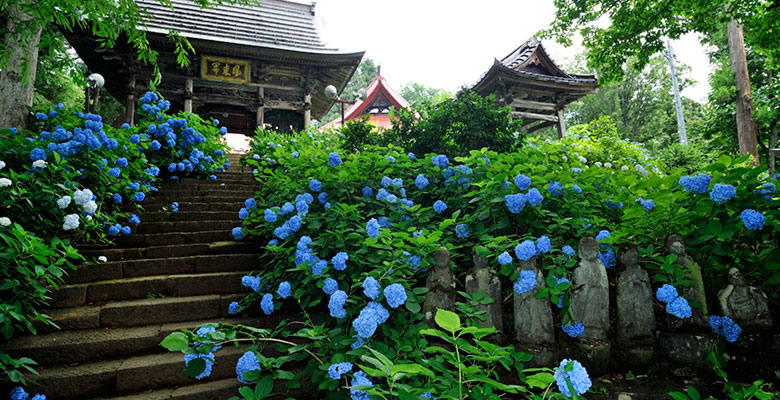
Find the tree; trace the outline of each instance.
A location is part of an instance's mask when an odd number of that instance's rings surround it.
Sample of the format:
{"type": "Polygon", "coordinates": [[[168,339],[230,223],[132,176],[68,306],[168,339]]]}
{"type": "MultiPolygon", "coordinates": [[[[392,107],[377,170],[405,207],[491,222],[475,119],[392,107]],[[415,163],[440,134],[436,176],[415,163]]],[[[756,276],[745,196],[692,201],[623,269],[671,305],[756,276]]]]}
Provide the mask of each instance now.
{"type": "MultiPolygon", "coordinates": [[[[777,11],[773,9],[773,3],[759,0],[734,1],[730,0],[640,0],[629,2],[606,0],[556,0],[556,19],[551,28],[545,31],[545,35],[556,36],[561,43],[568,44],[573,33],[577,30],[582,34],[590,65],[601,70],[603,82],[621,79],[623,72],[623,65],[629,57],[636,57],[638,68],[643,68],[649,61],[651,56],[662,51],[665,37],[676,39],[688,32],[707,33],[733,21],[741,21],[744,26],[764,26],[759,43],[766,47],[767,54],[777,55],[778,38],[777,29],[772,29],[777,11]],[[606,27],[600,27],[597,23],[603,17],[608,17],[612,23],[606,27]]],[[[744,91],[750,84],[744,81],[748,74],[739,74],[737,85],[743,89],[743,94],[736,99],[744,118],[752,119],[749,97],[744,91]]],[[[755,134],[746,122],[737,133],[741,140],[749,144],[755,134]]],[[[729,49],[735,59],[734,66],[741,64],[739,49],[743,43],[735,37],[729,49]]],[[[743,148],[742,152],[757,155],[757,148],[743,148]]]]}
{"type": "MultiPolygon", "coordinates": [[[[86,2],[79,0],[10,0],[0,3],[0,47],[0,100],[0,127],[26,128],[28,116],[27,107],[32,106],[34,85],[39,51],[66,52],[64,40],[57,40],[58,30],[72,31],[78,29],[91,31],[104,46],[111,47],[119,40],[127,40],[136,50],[139,60],[153,65],[158,82],[160,77],[156,63],[157,53],[150,48],[145,32],[137,28],[143,26],[146,15],[134,0],[95,0],[86,2]]],[[[180,65],[186,66],[193,49],[187,39],[171,31],[168,36],[173,40],[180,65]]],[[[223,3],[240,4],[258,4],[254,0],[193,0],[199,7],[212,7],[223,3]]],[[[172,7],[169,0],[157,0],[163,5],[172,7]]]]}
{"type": "Polygon", "coordinates": [[[436,104],[440,103],[447,99],[451,98],[455,95],[448,90],[433,88],[429,88],[417,82],[409,82],[401,88],[400,93],[408,102],[414,106],[427,102],[430,102],[436,104]]]}
{"type": "MultiPolygon", "coordinates": [[[[365,58],[361,62],[352,77],[343,90],[339,97],[346,100],[353,100],[357,98],[357,92],[361,89],[366,89],[371,82],[377,75],[377,68],[373,60],[369,58],[365,58]]],[[[341,109],[339,104],[334,103],[321,120],[324,123],[330,122],[340,116],[341,109]]]]}

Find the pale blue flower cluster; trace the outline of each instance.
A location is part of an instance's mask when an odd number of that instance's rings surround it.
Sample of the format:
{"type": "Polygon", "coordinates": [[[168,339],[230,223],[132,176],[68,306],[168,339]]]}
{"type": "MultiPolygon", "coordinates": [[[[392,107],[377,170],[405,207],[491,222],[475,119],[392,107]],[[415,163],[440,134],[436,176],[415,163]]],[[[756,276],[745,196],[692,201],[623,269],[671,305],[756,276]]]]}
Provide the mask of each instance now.
{"type": "Polygon", "coordinates": [[[525,195],[525,197],[528,203],[529,204],[534,207],[540,205],[543,201],[543,197],[539,190],[535,188],[531,188],[525,195]]]}
{"type": "Polygon", "coordinates": [[[363,186],[362,192],[363,196],[370,197],[374,196],[373,195],[373,189],[369,186],[365,186],[364,188],[363,186]]]}
{"type": "Polygon", "coordinates": [[[711,192],[710,193],[710,197],[712,201],[719,203],[732,199],[736,196],[736,189],[733,185],[729,184],[715,184],[711,192]]]}
{"type": "Polygon", "coordinates": [[[503,265],[512,263],[512,259],[511,255],[507,252],[505,251],[498,256],[498,260],[499,264],[503,265]]]}
{"type": "Polygon", "coordinates": [[[532,181],[530,180],[532,179],[527,176],[522,174],[518,174],[515,178],[514,180],[514,184],[519,190],[523,191],[527,189],[531,186],[532,181]]]}
{"type": "Polygon", "coordinates": [[[542,236],[536,239],[535,245],[537,254],[541,254],[549,252],[551,249],[551,243],[550,239],[546,236],[542,236]]]}
{"type": "Polygon", "coordinates": [[[432,164],[442,169],[446,168],[449,163],[449,161],[446,155],[438,155],[431,157],[432,162],[432,164]]]}
{"type": "Polygon", "coordinates": [[[331,167],[336,167],[342,164],[342,160],[339,154],[335,152],[331,152],[328,157],[328,162],[331,167]]]}
{"type": "Polygon", "coordinates": [[[559,196],[563,194],[563,187],[561,183],[556,181],[551,181],[548,186],[548,192],[553,195],[555,196],[559,196]]]}
{"type": "Polygon", "coordinates": [[[702,194],[707,192],[709,185],[711,181],[711,177],[704,173],[694,176],[683,176],[678,180],[678,184],[682,186],[685,191],[689,191],[698,194],[702,194]]]}
{"type": "Polygon", "coordinates": [[[682,297],[678,297],[673,300],[667,304],[666,309],[667,313],[668,313],[682,319],[689,318],[692,314],[692,310],[686,299],[682,297]]]}
{"type": "MultiPolygon", "coordinates": [[[[33,397],[29,397],[29,395],[20,385],[11,390],[9,394],[11,400],[46,400],[46,396],[42,394],[37,394],[33,397]]],[[[45,118],[45,114],[44,115],[45,118]]]]}
{"type": "Polygon", "coordinates": [[[527,201],[525,197],[521,192],[517,194],[504,195],[504,201],[508,209],[511,213],[516,214],[522,211],[525,206],[527,201]]]}
{"type": "Polygon", "coordinates": [[[562,252],[570,258],[574,256],[576,253],[574,249],[570,246],[568,245],[566,245],[562,247],[562,252]]]}
{"type": "Polygon", "coordinates": [[[456,234],[458,238],[467,238],[469,235],[469,229],[467,225],[465,224],[458,224],[455,229],[456,234]]]}
{"type": "Polygon", "coordinates": [[[378,326],[385,322],[389,317],[389,312],[381,304],[372,301],[362,309],[358,317],[353,322],[353,328],[356,330],[358,337],[365,339],[370,338],[375,332],[378,326]]]}
{"type": "Polygon", "coordinates": [[[284,299],[289,297],[290,295],[291,297],[291,286],[289,282],[290,281],[284,281],[279,284],[279,286],[277,292],[280,298],[284,299]]]}
{"type": "Polygon", "coordinates": [[[375,218],[371,218],[368,222],[366,226],[366,231],[369,237],[374,238],[378,237],[380,227],[378,222],[375,218]]]}
{"type": "Polygon", "coordinates": [[[389,306],[393,308],[397,308],[405,304],[407,299],[407,295],[403,286],[399,283],[395,283],[388,286],[384,289],[384,295],[387,302],[389,306]]]}
{"type": "Polygon", "coordinates": [[[536,245],[533,241],[526,240],[519,244],[515,248],[515,254],[518,259],[524,261],[528,261],[537,254],[537,250],[536,245]]]}
{"type": "Polygon", "coordinates": [[[336,292],[336,291],[339,290],[338,286],[338,282],[334,279],[329,277],[328,276],[323,283],[322,289],[327,295],[331,295],[336,292]]]}
{"type": "Polygon", "coordinates": [[[322,186],[321,182],[316,179],[311,179],[309,183],[309,189],[314,192],[318,192],[321,191],[322,187],[322,186]]]}
{"type": "Polygon", "coordinates": [[[264,313],[264,314],[268,315],[272,314],[274,310],[273,295],[269,293],[265,293],[267,294],[264,294],[261,300],[261,308],[264,313]]]}
{"type": "Polygon", "coordinates": [[[236,372],[238,381],[244,384],[250,384],[250,382],[244,379],[244,374],[250,371],[260,371],[261,369],[260,363],[255,353],[251,351],[246,351],[238,361],[236,365],[236,372]]]}
{"type": "Polygon", "coordinates": [[[343,308],[348,296],[345,291],[339,290],[335,290],[330,296],[328,306],[331,316],[338,319],[345,318],[346,316],[346,312],[343,308]]]}
{"type": "Polygon", "coordinates": [[[328,367],[328,373],[330,378],[335,380],[339,380],[343,374],[351,372],[353,365],[348,362],[342,362],[340,363],[333,364],[328,367]]]}
{"type": "Polygon", "coordinates": [[[573,393],[570,391],[568,383],[570,382],[572,387],[577,395],[581,395],[587,392],[592,384],[586,369],[577,360],[564,359],[554,371],[554,378],[560,392],[568,397],[573,397],[573,393]]]}
{"type": "Polygon", "coordinates": [[[345,252],[338,252],[331,260],[335,270],[339,271],[343,271],[346,267],[346,262],[349,258],[348,254],[345,252]]]}
{"type": "Polygon", "coordinates": [[[752,209],[744,209],[740,215],[742,221],[745,227],[750,230],[762,230],[765,223],[765,218],[763,214],[759,212],[752,209]]]}
{"type": "Polygon", "coordinates": [[[365,278],[362,285],[364,293],[367,297],[373,300],[377,298],[382,292],[381,286],[377,280],[370,276],[365,278]]]}
{"type": "Polygon", "coordinates": [[[422,190],[430,184],[429,180],[422,174],[418,174],[415,180],[415,186],[420,190],[422,190]]]}
{"type": "Polygon", "coordinates": [[[241,282],[242,286],[247,288],[251,288],[255,292],[259,292],[262,288],[262,279],[259,277],[248,275],[242,277],[241,282]]]}
{"type": "Polygon", "coordinates": [[[584,326],[579,321],[574,323],[568,323],[561,326],[563,332],[565,332],[569,337],[576,338],[584,333],[584,326]]]}
{"type": "Polygon", "coordinates": [[[522,294],[527,292],[531,290],[535,287],[537,282],[536,275],[533,270],[522,270],[519,276],[513,286],[514,291],[518,294],[522,294]]]}
{"type": "Polygon", "coordinates": [[[668,303],[672,301],[679,296],[676,288],[668,284],[664,284],[656,290],[656,298],[660,301],[664,303],[668,303]]]}
{"type": "MultiPolygon", "coordinates": [[[[351,382],[351,386],[373,386],[373,384],[364,371],[359,371],[354,374],[351,382]]],[[[360,390],[354,389],[350,389],[350,396],[352,400],[370,400],[371,398],[369,394],[360,390]]]]}
{"type": "Polygon", "coordinates": [[[447,205],[441,200],[437,200],[434,204],[433,207],[434,211],[438,213],[442,213],[443,212],[447,209],[447,205]]]}

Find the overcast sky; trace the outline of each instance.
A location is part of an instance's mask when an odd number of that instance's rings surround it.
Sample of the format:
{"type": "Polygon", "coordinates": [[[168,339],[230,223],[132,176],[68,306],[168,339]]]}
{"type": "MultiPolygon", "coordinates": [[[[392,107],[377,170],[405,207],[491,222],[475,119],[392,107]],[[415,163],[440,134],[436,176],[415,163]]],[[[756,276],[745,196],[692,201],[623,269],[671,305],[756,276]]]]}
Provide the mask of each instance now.
{"type": "MultiPolygon", "coordinates": [[[[426,86],[456,91],[461,85],[472,85],[491,66],[495,58],[501,59],[538,31],[547,28],[554,18],[555,7],[552,0],[484,0],[475,2],[431,0],[318,0],[315,8],[322,38],[328,45],[345,50],[366,50],[365,56],[381,64],[382,74],[394,88],[398,89],[408,82],[417,82],[426,86]]],[[[691,76],[698,84],[684,91],[682,95],[703,102],[709,90],[707,79],[710,67],[703,49],[693,35],[673,43],[678,61],[693,67],[691,76]]],[[[544,40],[544,44],[550,55],[560,65],[566,65],[582,47],[565,48],[550,40],[544,40]]]]}

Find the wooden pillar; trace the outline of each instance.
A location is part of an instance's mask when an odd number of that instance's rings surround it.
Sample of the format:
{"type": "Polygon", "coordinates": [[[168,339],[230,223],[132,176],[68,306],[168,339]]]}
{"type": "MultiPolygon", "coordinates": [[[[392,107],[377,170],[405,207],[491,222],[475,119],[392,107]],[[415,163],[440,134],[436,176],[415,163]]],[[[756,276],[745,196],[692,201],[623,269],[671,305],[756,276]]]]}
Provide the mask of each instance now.
{"type": "Polygon", "coordinates": [[[184,113],[192,113],[193,110],[192,107],[193,87],[193,83],[192,79],[185,79],[184,98],[184,113]]]}
{"type": "Polygon", "coordinates": [[[558,134],[558,138],[561,139],[566,135],[566,132],[565,121],[563,113],[563,109],[561,108],[562,109],[558,109],[557,113],[558,121],[557,126],[558,134]]]}
{"type": "Polygon", "coordinates": [[[303,111],[304,117],[304,129],[308,128],[310,124],[311,120],[311,95],[307,93],[304,97],[304,113],[303,111]]]}
{"type": "Polygon", "coordinates": [[[257,101],[258,103],[256,119],[256,129],[264,129],[264,114],[265,110],[264,103],[264,88],[259,87],[257,91],[257,101]]]}
{"type": "Polygon", "coordinates": [[[132,74],[129,82],[127,88],[128,92],[126,102],[126,113],[125,120],[130,126],[134,126],[135,106],[135,89],[136,83],[135,74],[132,74]]]}

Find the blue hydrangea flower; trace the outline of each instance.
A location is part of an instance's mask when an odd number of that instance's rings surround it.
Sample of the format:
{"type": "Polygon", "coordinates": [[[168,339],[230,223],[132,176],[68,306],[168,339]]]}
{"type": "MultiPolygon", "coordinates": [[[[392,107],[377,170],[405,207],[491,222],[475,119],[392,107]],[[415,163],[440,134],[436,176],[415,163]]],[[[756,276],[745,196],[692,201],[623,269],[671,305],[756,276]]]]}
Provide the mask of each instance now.
{"type": "Polygon", "coordinates": [[[526,190],[532,184],[531,180],[532,179],[527,176],[522,174],[518,174],[514,179],[514,183],[517,188],[522,191],[526,190]]]}
{"type": "Polygon", "coordinates": [[[740,215],[741,218],[745,227],[750,230],[762,230],[765,223],[765,217],[759,212],[752,209],[744,209],[740,215]]]}
{"type": "Polygon", "coordinates": [[[561,326],[562,330],[570,337],[575,338],[581,335],[584,331],[584,327],[579,321],[574,323],[568,323],[561,326]]]}
{"type": "Polygon", "coordinates": [[[551,249],[551,243],[550,239],[546,236],[541,236],[536,240],[535,244],[537,252],[537,254],[541,254],[549,252],[551,249]]]}
{"type": "Polygon", "coordinates": [[[605,252],[599,252],[598,258],[602,262],[606,269],[610,269],[616,265],[616,258],[613,249],[609,249],[605,252]]]}
{"type": "Polygon", "coordinates": [[[711,192],[710,193],[710,197],[712,201],[719,203],[729,200],[736,196],[736,189],[733,185],[727,184],[715,184],[711,192]]]}
{"type": "Polygon", "coordinates": [[[128,162],[127,158],[123,157],[121,157],[116,160],[116,165],[121,168],[124,168],[128,166],[128,162]]]}
{"type": "Polygon", "coordinates": [[[339,154],[335,152],[331,152],[328,157],[328,162],[331,167],[336,167],[342,164],[342,160],[339,154]]]}
{"type": "MultiPolygon", "coordinates": [[[[282,206],[281,210],[281,214],[284,215],[292,212],[295,210],[295,206],[289,202],[287,202],[282,206]]],[[[270,222],[275,222],[275,220],[273,221],[267,221],[270,222]]]]}
{"type": "Polygon", "coordinates": [[[294,157],[293,158],[297,159],[299,157],[299,153],[298,151],[294,151],[290,154],[294,157]]]}
{"type": "Polygon", "coordinates": [[[570,382],[572,387],[577,395],[581,395],[587,392],[592,383],[585,368],[577,360],[564,359],[554,371],[554,378],[560,392],[568,397],[573,397],[573,395],[569,388],[567,381],[570,382]],[[572,371],[567,372],[566,368],[570,366],[572,371]]]}
{"type": "MultiPolygon", "coordinates": [[[[249,215],[249,211],[245,208],[241,208],[239,211],[238,216],[239,214],[239,219],[243,220],[246,219],[249,215]]],[[[266,211],[268,211],[267,209],[266,211]]],[[[275,217],[275,214],[274,215],[275,217]]]]}
{"type": "Polygon", "coordinates": [[[285,299],[291,296],[291,286],[289,282],[290,281],[284,281],[279,284],[279,286],[277,292],[280,298],[285,299]]]}
{"type": "Polygon", "coordinates": [[[723,336],[728,342],[733,343],[737,341],[742,330],[742,328],[730,318],[726,316],[709,316],[709,324],[712,329],[713,333],[717,333],[723,336]]]}
{"type": "Polygon", "coordinates": [[[536,275],[533,270],[522,270],[519,276],[513,286],[514,291],[518,294],[522,294],[527,292],[531,290],[535,287],[537,282],[536,275]]]}
{"type": "Polygon", "coordinates": [[[438,213],[441,213],[447,209],[447,205],[442,201],[441,200],[437,200],[434,204],[433,207],[434,211],[438,213]]]}
{"type": "Polygon", "coordinates": [[[414,153],[412,152],[410,152],[407,154],[408,156],[411,160],[415,160],[416,157],[414,153]]]}
{"type": "Polygon", "coordinates": [[[319,260],[311,266],[313,275],[320,275],[325,268],[327,267],[328,263],[326,260],[319,260]]]}
{"type": "Polygon", "coordinates": [[[252,210],[257,208],[257,204],[255,199],[253,198],[249,198],[245,200],[245,208],[249,209],[247,210],[252,210]]]}
{"type": "Polygon", "coordinates": [[[455,229],[455,231],[457,235],[457,237],[462,238],[467,238],[469,235],[469,229],[467,225],[465,224],[458,224],[455,229]]]}
{"type": "Polygon", "coordinates": [[[349,258],[348,254],[345,252],[338,252],[331,260],[334,266],[334,269],[338,271],[343,271],[346,267],[346,262],[349,258]]]}
{"type": "Polygon", "coordinates": [[[205,369],[199,375],[195,376],[195,379],[202,379],[211,375],[212,370],[214,362],[214,357],[212,353],[205,354],[184,354],[185,366],[186,366],[193,360],[199,358],[203,359],[205,363],[205,369]]]}
{"type": "Polygon", "coordinates": [[[653,200],[648,200],[638,199],[638,200],[643,208],[647,211],[651,211],[655,206],[655,204],[653,200]]]}
{"type": "Polygon", "coordinates": [[[418,174],[415,180],[415,186],[420,190],[422,190],[429,185],[429,182],[427,178],[422,174],[418,174]]]}
{"type": "Polygon", "coordinates": [[[504,200],[507,207],[511,213],[516,214],[522,211],[526,205],[526,201],[525,195],[521,194],[515,194],[513,195],[505,195],[504,200]]]}
{"type": "Polygon", "coordinates": [[[131,232],[131,228],[127,226],[123,226],[120,231],[122,235],[129,235],[131,232]]]}
{"type": "Polygon", "coordinates": [[[448,159],[446,155],[438,155],[431,157],[431,158],[433,165],[437,166],[440,168],[446,168],[449,163],[448,159]]]}
{"type": "Polygon", "coordinates": [[[230,303],[228,310],[229,315],[234,315],[238,314],[239,310],[239,303],[235,301],[234,301],[230,303]]]}
{"type": "Polygon", "coordinates": [[[569,258],[574,256],[576,253],[574,249],[570,246],[569,245],[565,245],[562,249],[562,252],[569,257],[569,258]]]}
{"type": "Polygon", "coordinates": [[[396,161],[395,157],[394,157],[390,155],[389,155],[385,158],[392,163],[395,163],[396,161]]]}
{"type": "Polygon", "coordinates": [[[622,201],[618,201],[616,204],[613,200],[614,199],[608,199],[606,203],[607,207],[608,207],[612,209],[619,209],[623,207],[623,203],[622,201]]]}
{"type": "Polygon", "coordinates": [[[334,293],[338,290],[338,283],[335,279],[331,278],[326,278],[323,284],[322,288],[324,292],[328,295],[332,295],[334,293]]]}
{"type": "MultiPolygon", "coordinates": [[[[373,384],[369,378],[367,377],[366,373],[362,371],[359,371],[354,374],[351,382],[351,386],[373,386],[373,384]]],[[[354,389],[350,389],[350,396],[352,400],[369,400],[371,399],[370,395],[363,391],[354,389]]]]}
{"type": "Polygon", "coordinates": [[[499,264],[503,265],[512,263],[512,259],[511,255],[507,252],[505,251],[498,256],[498,260],[499,264]]]}
{"type": "Polygon", "coordinates": [[[140,218],[135,214],[131,214],[131,216],[128,220],[128,223],[132,223],[139,224],[141,223],[140,218]]]}
{"type": "Polygon", "coordinates": [[[231,232],[235,240],[239,241],[243,239],[244,237],[241,227],[234,227],[231,232]]]}
{"type": "Polygon", "coordinates": [[[362,192],[363,196],[369,197],[373,197],[373,189],[369,186],[365,186],[364,188],[363,186],[362,192]]]}
{"type": "Polygon", "coordinates": [[[338,319],[346,318],[346,312],[343,308],[348,296],[343,290],[337,290],[330,295],[328,306],[331,316],[338,319]]]}
{"type": "Polygon", "coordinates": [[[318,199],[319,203],[324,205],[327,201],[327,194],[326,192],[322,192],[318,195],[318,199]]]}
{"type": "Polygon", "coordinates": [[[293,232],[297,232],[300,228],[302,223],[302,219],[299,216],[295,215],[287,222],[289,229],[293,231],[293,232]]]}
{"type": "Polygon", "coordinates": [[[611,236],[609,231],[607,230],[600,230],[595,239],[600,242],[601,241],[611,236]]]}
{"type": "Polygon", "coordinates": [[[340,362],[342,363],[333,364],[328,367],[328,373],[331,379],[339,380],[344,373],[351,372],[353,365],[348,362],[340,362]]]}
{"type": "Polygon", "coordinates": [[[380,304],[372,301],[365,307],[361,311],[359,315],[353,322],[353,327],[356,331],[358,336],[365,339],[370,338],[374,333],[379,325],[385,322],[389,317],[389,312],[380,304]]]}
{"type": "Polygon", "coordinates": [[[115,167],[114,167],[109,170],[109,175],[115,178],[119,177],[121,173],[120,169],[115,167]]]}
{"type": "Polygon", "coordinates": [[[689,318],[692,314],[692,310],[686,299],[682,297],[678,297],[673,300],[667,304],[666,309],[667,313],[668,313],[682,319],[689,318]]]}
{"type": "Polygon", "coordinates": [[[548,186],[548,192],[553,195],[555,196],[559,196],[563,194],[563,187],[561,183],[556,181],[551,181],[548,186]]]}
{"type": "Polygon", "coordinates": [[[527,261],[536,255],[537,251],[536,246],[534,242],[529,240],[526,240],[521,243],[515,247],[515,253],[518,259],[523,261],[527,261]]]}
{"type": "Polygon", "coordinates": [[[689,191],[698,194],[702,194],[707,192],[711,179],[709,175],[702,173],[693,177],[689,176],[683,176],[678,180],[678,184],[682,186],[685,191],[689,191]]]}
{"type": "Polygon", "coordinates": [[[309,208],[308,204],[305,201],[301,200],[303,201],[298,201],[296,204],[296,209],[299,216],[304,216],[308,214],[309,208]]]}
{"type": "Polygon", "coordinates": [[[311,191],[318,192],[322,189],[322,185],[321,182],[316,179],[311,179],[309,183],[309,188],[311,191]]]}
{"type": "Polygon", "coordinates": [[[20,386],[18,386],[11,390],[9,394],[11,400],[28,400],[29,396],[24,389],[20,386]]]}
{"type": "Polygon", "coordinates": [[[115,204],[122,204],[122,202],[123,200],[121,195],[117,193],[115,193],[114,195],[113,193],[112,199],[115,204]]]}
{"type": "Polygon", "coordinates": [[[369,275],[364,281],[362,285],[365,295],[371,299],[375,299],[381,294],[382,290],[381,286],[377,280],[369,275]]]}
{"type": "Polygon", "coordinates": [[[110,226],[108,229],[108,235],[112,236],[116,236],[120,233],[121,229],[121,225],[117,224],[116,225],[110,226]]]}
{"type": "Polygon", "coordinates": [[[576,184],[575,183],[572,187],[572,189],[578,193],[578,194],[582,194],[583,192],[581,188],[576,184]]]}
{"type": "Polygon", "coordinates": [[[669,284],[665,284],[656,290],[656,298],[660,301],[664,303],[669,303],[678,297],[678,293],[676,288],[669,284]]]}
{"type": "Polygon", "coordinates": [[[384,289],[384,295],[387,302],[389,306],[393,308],[397,308],[404,304],[407,299],[407,295],[404,288],[401,284],[396,283],[388,286],[384,289]]]}
{"type": "Polygon", "coordinates": [[[238,381],[244,384],[249,384],[251,383],[243,378],[244,374],[250,371],[260,371],[261,369],[260,363],[255,353],[251,351],[246,351],[238,361],[236,365],[236,372],[238,381]]]}
{"type": "Polygon", "coordinates": [[[161,146],[160,142],[156,140],[152,140],[152,141],[149,146],[150,149],[154,151],[158,151],[161,147],[161,146]]]}
{"type": "Polygon", "coordinates": [[[525,195],[525,197],[528,203],[532,206],[536,206],[540,205],[543,201],[543,197],[539,190],[535,188],[531,188],[525,195]]]}
{"type": "Polygon", "coordinates": [[[378,222],[375,218],[371,218],[368,222],[366,226],[366,231],[369,237],[374,238],[378,237],[380,227],[378,222]]]}
{"type": "Polygon", "coordinates": [[[580,168],[572,168],[571,171],[571,173],[576,174],[580,174],[582,173],[582,169],[580,168]]]}
{"type": "Polygon", "coordinates": [[[262,310],[266,315],[270,315],[274,310],[273,296],[269,293],[267,293],[263,295],[261,302],[261,306],[262,310]]]}

